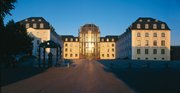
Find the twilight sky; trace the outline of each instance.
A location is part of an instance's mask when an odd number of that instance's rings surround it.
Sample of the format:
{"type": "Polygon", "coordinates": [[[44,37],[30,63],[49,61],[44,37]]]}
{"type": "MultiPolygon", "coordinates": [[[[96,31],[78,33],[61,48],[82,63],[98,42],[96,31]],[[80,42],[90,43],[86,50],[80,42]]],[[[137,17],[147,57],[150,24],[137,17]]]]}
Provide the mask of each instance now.
{"type": "Polygon", "coordinates": [[[78,29],[83,25],[87,23],[93,23],[99,26],[101,32],[101,36],[110,35],[119,35],[123,33],[127,27],[139,17],[150,17],[166,22],[169,26],[171,30],[171,44],[174,45],[180,45],[180,0],[18,0],[18,1],[15,5],[15,9],[11,11],[12,15],[13,16],[6,16],[4,20],[6,24],[10,19],[14,19],[15,21],[16,22],[24,19],[30,17],[44,17],[51,24],[52,24],[58,34],[63,35],[71,35],[78,36],[78,29]]]}

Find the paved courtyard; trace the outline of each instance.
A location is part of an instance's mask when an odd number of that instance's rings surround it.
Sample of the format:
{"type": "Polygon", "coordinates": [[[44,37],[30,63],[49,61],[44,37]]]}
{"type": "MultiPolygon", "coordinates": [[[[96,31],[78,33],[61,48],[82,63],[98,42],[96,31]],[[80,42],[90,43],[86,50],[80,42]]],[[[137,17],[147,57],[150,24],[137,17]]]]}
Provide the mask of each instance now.
{"type": "Polygon", "coordinates": [[[8,85],[1,88],[1,93],[136,93],[131,88],[126,85],[123,81],[110,72],[109,72],[103,69],[104,65],[96,61],[81,59],[83,60],[75,60],[73,64],[69,68],[65,67],[53,67],[42,73],[27,79],[22,80],[8,85]]]}

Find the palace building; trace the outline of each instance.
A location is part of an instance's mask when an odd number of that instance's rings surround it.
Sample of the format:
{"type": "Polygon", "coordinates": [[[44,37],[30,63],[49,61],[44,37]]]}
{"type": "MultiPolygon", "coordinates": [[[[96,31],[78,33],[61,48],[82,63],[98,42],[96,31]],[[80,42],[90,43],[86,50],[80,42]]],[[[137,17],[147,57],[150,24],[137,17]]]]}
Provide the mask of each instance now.
{"type": "MultiPolygon", "coordinates": [[[[52,40],[50,41],[52,41],[60,45],[62,45],[62,41],[59,39],[59,35],[55,32],[54,28],[50,25],[50,23],[46,21],[43,17],[31,17],[27,18],[23,20],[19,21],[22,25],[24,25],[27,30],[28,34],[34,39],[32,43],[33,43],[33,47],[32,54],[33,55],[37,57],[38,57],[39,53],[39,48],[42,50],[44,49],[40,48],[39,45],[44,42],[52,40]]],[[[57,54],[56,51],[57,53],[56,49],[50,48],[46,48],[45,51],[46,52],[45,57],[48,58],[48,53],[50,53],[51,52],[54,56],[52,57],[56,57],[57,54]]],[[[43,58],[43,51],[42,51],[41,52],[41,58],[43,58]]]]}
{"type": "Polygon", "coordinates": [[[170,30],[167,24],[164,22],[151,18],[142,18],[140,17],[129,27],[127,29],[122,35],[120,35],[116,45],[117,49],[116,54],[117,52],[117,58],[125,59],[140,60],[170,60],[170,30]]]}
{"type": "Polygon", "coordinates": [[[61,37],[63,41],[63,48],[64,46],[63,53],[63,58],[66,59],[77,59],[81,58],[100,59],[114,59],[116,58],[116,54],[115,49],[116,51],[115,43],[117,40],[118,36],[112,36],[100,37],[100,31],[99,27],[94,24],[86,24],[82,26],[79,31],[79,35],[80,36],[76,37],[69,35],[62,35],[61,37]]]}
{"type": "MultiPolygon", "coordinates": [[[[54,29],[44,18],[40,17],[31,17],[18,22],[25,26],[29,35],[33,37],[34,38],[33,43],[33,48],[32,53],[34,56],[38,56],[39,45],[42,43],[50,40],[58,44],[62,47],[60,56],[61,55],[64,59],[98,59],[121,59],[142,60],[170,60],[170,30],[168,26],[165,22],[152,18],[145,17],[141,17],[139,18],[129,26],[123,34],[119,35],[108,35],[104,37],[100,37],[100,30],[98,26],[94,24],[86,24],[80,27],[79,32],[77,37],[76,37],[72,35],[58,35],[55,31],[54,29]]],[[[46,48],[46,55],[51,52],[53,55],[57,55],[56,50],[50,48],[46,48]]]]}

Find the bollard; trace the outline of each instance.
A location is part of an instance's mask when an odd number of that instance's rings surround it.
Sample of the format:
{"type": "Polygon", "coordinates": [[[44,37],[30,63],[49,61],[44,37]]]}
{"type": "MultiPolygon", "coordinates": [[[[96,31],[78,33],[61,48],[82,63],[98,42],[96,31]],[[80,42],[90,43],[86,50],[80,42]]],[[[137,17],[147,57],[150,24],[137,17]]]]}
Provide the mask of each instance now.
{"type": "Polygon", "coordinates": [[[69,63],[67,64],[68,68],[70,67],[69,63]]]}

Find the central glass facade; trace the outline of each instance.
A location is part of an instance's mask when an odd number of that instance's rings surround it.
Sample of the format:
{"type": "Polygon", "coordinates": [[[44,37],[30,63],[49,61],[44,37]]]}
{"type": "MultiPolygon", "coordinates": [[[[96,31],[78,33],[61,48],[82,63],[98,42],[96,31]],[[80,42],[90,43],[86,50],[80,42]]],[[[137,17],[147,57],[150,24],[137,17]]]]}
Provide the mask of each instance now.
{"type": "Polygon", "coordinates": [[[99,59],[100,45],[100,33],[99,29],[96,25],[92,24],[86,24],[80,28],[79,34],[79,38],[80,46],[79,44],[80,48],[80,58],[88,58],[99,59]]]}

